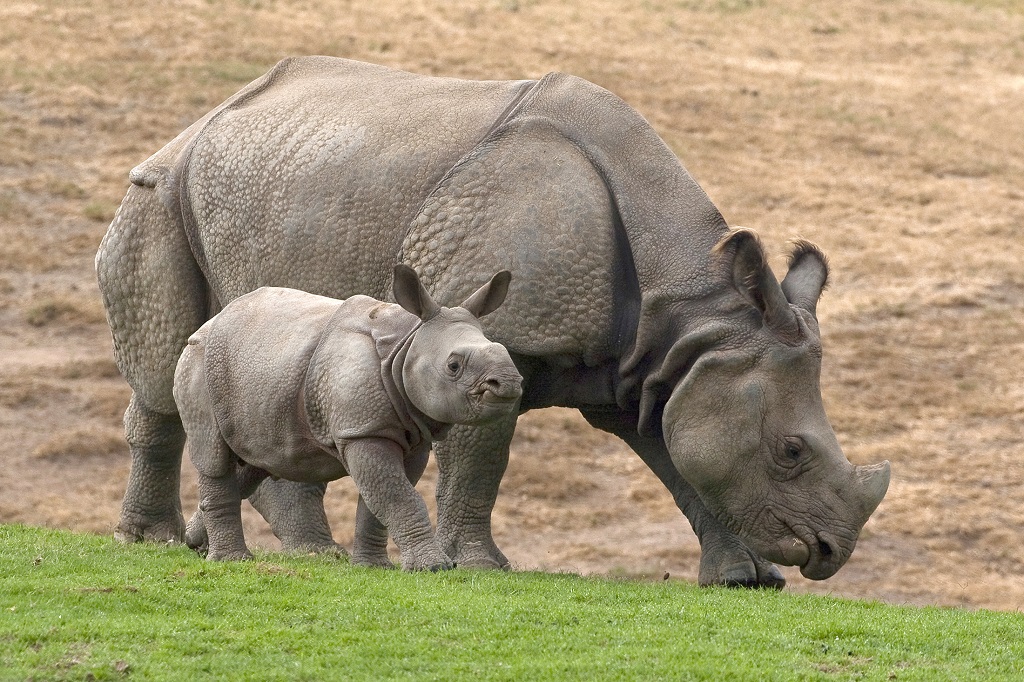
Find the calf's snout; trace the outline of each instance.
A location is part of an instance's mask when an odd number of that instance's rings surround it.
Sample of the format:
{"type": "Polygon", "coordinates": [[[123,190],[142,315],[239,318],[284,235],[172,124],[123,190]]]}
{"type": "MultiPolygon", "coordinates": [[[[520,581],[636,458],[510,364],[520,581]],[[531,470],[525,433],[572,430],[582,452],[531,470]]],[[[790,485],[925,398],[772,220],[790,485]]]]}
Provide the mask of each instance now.
{"type": "Polygon", "coordinates": [[[500,345],[496,344],[491,346],[483,353],[484,369],[476,387],[476,392],[486,399],[511,402],[519,399],[522,394],[522,377],[517,370],[506,349],[500,345]]]}

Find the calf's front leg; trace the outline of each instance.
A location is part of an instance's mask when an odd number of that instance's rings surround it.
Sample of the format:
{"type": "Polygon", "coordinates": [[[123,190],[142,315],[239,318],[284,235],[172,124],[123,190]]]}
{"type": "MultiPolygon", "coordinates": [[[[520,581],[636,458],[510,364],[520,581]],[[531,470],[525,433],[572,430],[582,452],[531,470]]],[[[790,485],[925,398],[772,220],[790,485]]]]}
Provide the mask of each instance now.
{"type": "Polygon", "coordinates": [[[357,507],[357,528],[353,562],[362,563],[359,556],[374,560],[371,565],[380,565],[381,551],[386,555],[386,535],[380,532],[382,523],[393,537],[401,553],[402,568],[406,570],[444,570],[453,568],[453,563],[441,549],[434,535],[425,503],[414,487],[411,478],[418,479],[423,467],[412,460],[408,467],[402,449],[391,440],[368,438],[348,443],[341,454],[342,462],[354,481],[360,496],[361,515],[357,507]]]}
{"type": "MultiPolygon", "coordinates": [[[[388,530],[373,514],[367,506],[364,498],[361,494],[358,500],[355,523],[355,535],[352,562],[357,565],[372,567],[394,568],[387,552],[388,530]]],[[[406,457],[404,464],[406,477],[413,486],[417,484],[425,469],[429,455],[429,448],[422,448],[421,450],[406,457]]]]}

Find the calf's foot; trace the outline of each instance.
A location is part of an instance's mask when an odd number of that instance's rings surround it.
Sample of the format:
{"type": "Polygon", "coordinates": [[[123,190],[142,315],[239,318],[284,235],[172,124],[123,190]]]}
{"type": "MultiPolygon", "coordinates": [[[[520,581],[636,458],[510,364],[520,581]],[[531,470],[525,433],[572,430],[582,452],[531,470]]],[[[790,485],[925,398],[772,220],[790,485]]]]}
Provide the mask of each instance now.
{"type": "Polygon", "coordinates": [[[209,548],[209,538],[206,527],[204,516],[201,509],[197,509],[187,523],[185,534],[185,542],[188,547],[205,556],[209,548]]]}

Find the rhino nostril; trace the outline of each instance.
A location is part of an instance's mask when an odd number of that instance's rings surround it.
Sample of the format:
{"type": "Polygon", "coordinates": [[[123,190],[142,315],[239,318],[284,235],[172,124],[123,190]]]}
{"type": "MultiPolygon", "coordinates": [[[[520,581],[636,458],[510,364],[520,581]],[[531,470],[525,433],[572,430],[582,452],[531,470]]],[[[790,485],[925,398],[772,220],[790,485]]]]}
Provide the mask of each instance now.
{"type": "Polygon", "coordinates": [[[495,392],[499,390],[501,386],[500,382],[494,379],[489,379],[482,382],[485,389],[495,392]]]}
{"type": "Polygon", "coordinates": [[[818,548],[819,552],[823,558],[829,558],[833,554],[833,550],[831,546],[825,541],[819,539],[818,544],[818,548]]]}

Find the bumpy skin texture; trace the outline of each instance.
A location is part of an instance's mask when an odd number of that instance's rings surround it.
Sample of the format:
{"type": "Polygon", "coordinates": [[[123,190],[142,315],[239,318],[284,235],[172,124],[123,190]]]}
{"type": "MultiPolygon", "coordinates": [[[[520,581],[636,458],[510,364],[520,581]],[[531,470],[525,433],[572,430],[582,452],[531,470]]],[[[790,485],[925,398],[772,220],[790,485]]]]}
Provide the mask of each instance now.
{"type": "MultiPolygon", "coordinates": [[[[97,262],[120,367],[146,408],[172,424],[166,366],[210,310],[176,301],[164,314],[165,292],[153,279],[154,249],[170,255],[176,291],[206,293],[215,306],[264,285],[290,286],[334,297],[386,294],[391,264],[402,260],[418,270],[439,302],[460,301],[485,274],[506,268],[516,275],[506,306],[485,321],[487,335],[508,347],[525,379],[522,410],[555,405],[578,407],[597,425],[626,439],[667,486],[702,541],[701,583],[782,586],[781,574],[762,558],[813,565],[819,578],[845,562],[861,524],[883,495],[888,471],[855,471],[842,455],[820,406],[816,326],[798,338],[778,317],[811,316],[827,270],[815,248],[793,254],[800,273],[781,285],[768,272],[759,245],[733,240],[720,213],[643,118],[613,94],[575,77],[552,73],[540,81],[474,82],[423,77],[339,59],[303,58],[283,62],[198,122],[131,173],[133,185],[101,248],[97,262]],[[752,383],[773,388],[812,407],[810,420],[785,410],[733,415],[750,407],[729,397],[752,383]],[[815,476],[780,476],[776,453],[792,434],[804,435],[806,462],[824,461],[815,476]],[[691,392],[691,370],[725,348],[746,359],[748,372],[728,372],[691,392]],[[733,422],[770,424],[744,433],[740,447],[729,442],[733,422]],[[793,349],[798,361],[772,359],[793,349]],[[821,504],[815,487],[834,491],[821,504]]],[[[507,459],[514,419],[477,428],[456,427],[439,447],[438,539],[459,565],[508,566],[490,534],[490,515],[507,459]]],[[[133,471],[122,514],[121,535],[141,538],[174,514],[170,499],[148,496],[158,471],[173,469],[181,453],[168,444],[133,444],[133,471]]],[[[267,495],[258,509],[273,520],[284,495],[267,495]]],[[[306,541],[275,525],[287,544],[306,541]]],[[[310,534],[323,536],[310,510],[310,534]]]]}
{"type": "Polygon", "coordinates": [[[263,288],[238,298],[191,336],[177,366],[173,393],[189,440],[191,459],[199,474],[200,506],[187,528],[188,543],[216,561],[251,558],[243,539],[239,505],[267,475],[313,483],[352,475],[360,494],[354,562],[387,567],[387,528],[400,548],[404,569],[450,569],[453,564],[437,543],[422,499],[413,487],[423,472],[431,442],[456,421],[474,424],[515,412],[522,380],[504,348],[485,339],[475,318],[466,310],[424,310],[425,321],[396,305],[357,295],[343,302],[291,289],[263,288]],[[458,372],[443,372],[459,363],[458,372]]]}

